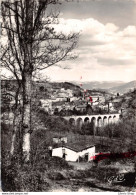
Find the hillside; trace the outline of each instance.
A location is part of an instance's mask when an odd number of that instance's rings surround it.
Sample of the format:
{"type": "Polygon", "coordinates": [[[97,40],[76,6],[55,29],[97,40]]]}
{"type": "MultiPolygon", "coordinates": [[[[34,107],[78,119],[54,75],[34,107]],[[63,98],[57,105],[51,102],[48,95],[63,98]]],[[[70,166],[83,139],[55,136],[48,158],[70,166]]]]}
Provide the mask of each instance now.
{"type": "Polygon", "coordinates": [[[129,91],[134,89],[135,87],[136,89],[136,80],[129,82],[119,86],[113,87],[109,89],[111,93],[112,92],[115,93],[119,93],[123,94],[129,92],[129,91]]]}
{"type": "Polygon", "coordinates": [[[65,90],[69,89],[74,90],[81,90],[80,86],[77,85],[69,82],[52,82],[50,83],[54,89],[55,87],[60,88],[64,88],[65,90]]]}
{"type": "MultiPolygon", "coordinates": [[[[129,91],[134,89],[135,87],[136,89],[136,80],[126,83],[121,81],[104,81],[100,82],[98,81],[86,82],[82,82],[82,87],[83,89],[94,90],[104,91],[112,93],[118,93],[123,94],[129,92],[129,91]]],[[[77,82],[72,82],[74,83],[79,85],[79,83],[77,82]]]]}
{"type": "MultiPolygon", "coordinates": [[[[68,82],[50,82],[42,80],[39,81],[34,81],[33,84],[32,89],[35,94],[35,92],[37,93],[37,97],[42,98],[46,98],[44,99],[51,97],[49,96],[53,94],[53,90],[54,91],[58,92],[61,88],[64,88],[65,90],[69,89],[73,91],[74,96],[81,96],[85,88],[84,86],[80,87],[79,84],[76,84],[68,82]]],[[[12,93],[10,92],[15,92],[15,91],[17,84],[16,80],[1,80],[1,84],[2,94],[6,89],[6,91],[12,93]]],[[[99,89],[91,89],[90,91],[88,87],[88,93],[91,94],[97,94],[95,93],[104,94],[108,94],[110,93],[105,90],[99,89]]]]}
{"type": "Polygon", "coordinates": [[[123,96],[123,100],[124,100],[122,104],[123,109],[127,111],[126,112],[127,117],[131,117],[129,118],[134,117],[136,116],[136,90],[135,90],[132,92],[127,93],[123,96]]]}
{"type": "MultiPolygon", "coordinates": [[[[90,82],[82,82],[82,87],[85,89],[91,89],[89,90],[94,89],[108,89],[113,87],[117,87],[126,83],[122,82],[123,81],[100,81],[102,82],[96,81],[92,81],[90,82]]],[[[78,84],[80,83],[74,82],[72,82],[78,84]]]]}
{"type": "Polygon", "coordinates": [[[126,117],[127,119],[130,118],[130,119],[134,117],[135,117],[136,113],[136,90],[132,90],[134,91],[129,92],[117,97],[112,101],[115,102],[116,102],[116,107],[120,110],[122,110],[123,117],[126,117]]]}

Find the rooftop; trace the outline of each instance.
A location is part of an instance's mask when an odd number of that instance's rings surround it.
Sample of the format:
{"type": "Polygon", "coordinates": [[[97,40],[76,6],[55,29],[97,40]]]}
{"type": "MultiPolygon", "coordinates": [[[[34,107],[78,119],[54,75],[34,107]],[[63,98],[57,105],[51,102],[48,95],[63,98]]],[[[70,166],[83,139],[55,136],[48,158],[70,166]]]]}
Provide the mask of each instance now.
{"type": "Polygon", "coordinates": [[[79,147],[79,145],[77,149],[77,147],[70,146],[72,145],[64,144],[65,145],[60,144],[59,146],[55,147],[54,148],[54,149],[62,147],[67,148],[76,152],[79,152],[87,149],[90,148],[94,147],[94,145],[86,146],[82,147],[84,146],[79,147]]]}

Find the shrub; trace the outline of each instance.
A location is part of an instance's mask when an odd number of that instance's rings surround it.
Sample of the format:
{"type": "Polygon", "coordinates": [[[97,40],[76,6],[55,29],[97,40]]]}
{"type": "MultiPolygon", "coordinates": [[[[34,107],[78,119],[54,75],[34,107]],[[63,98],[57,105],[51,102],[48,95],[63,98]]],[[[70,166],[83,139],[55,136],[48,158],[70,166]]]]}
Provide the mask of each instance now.
{"type": "Polygon", "coordinates": [[[13,166],[9,166],[7,167],[3,167],[2,172],[2,190],[5,191],[25,191],[46,191],[49,186],[48,182],[46,181],[46,177],[44,173],[37,170],[33,170],[32,171],[31,166],[23,168],[21,168],[13,166]]]}

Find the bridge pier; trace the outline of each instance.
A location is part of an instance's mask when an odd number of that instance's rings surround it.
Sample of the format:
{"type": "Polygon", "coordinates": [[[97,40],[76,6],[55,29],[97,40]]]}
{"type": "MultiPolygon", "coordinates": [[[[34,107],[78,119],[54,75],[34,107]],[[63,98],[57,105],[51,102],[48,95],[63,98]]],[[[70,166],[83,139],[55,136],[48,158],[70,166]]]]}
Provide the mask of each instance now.
{"type": "Polygon", "coordinates": [[[104,126],[108,125],[108,119],[109,118],[105,117],[103,119],[103,124],[104,126]]]}

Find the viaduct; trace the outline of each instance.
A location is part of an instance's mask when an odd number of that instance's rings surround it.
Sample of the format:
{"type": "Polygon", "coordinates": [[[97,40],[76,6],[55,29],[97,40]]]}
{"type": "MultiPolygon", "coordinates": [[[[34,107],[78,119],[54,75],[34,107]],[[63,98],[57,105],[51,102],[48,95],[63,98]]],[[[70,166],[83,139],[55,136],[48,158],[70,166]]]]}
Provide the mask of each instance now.
{"type": "Polygon", "coordinates": [[[69,123],[76,126],[80,126],[81,128],[82,124],[87,123],[92,123],[95,127],[99,127],[104,126],[111,123],[116,123],[120,120],[121,116],[121,115],[117,113],[118,114],[112,114],[96,115],[89,115],[77,116],[73,115],[75,116],[70,116],[62,117],[66,120],[70,122],[69,123]]]}

